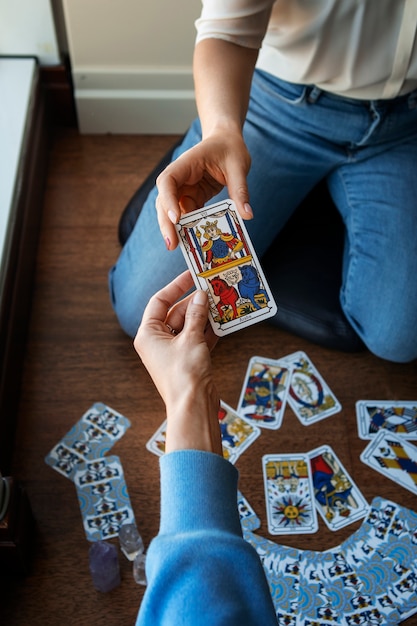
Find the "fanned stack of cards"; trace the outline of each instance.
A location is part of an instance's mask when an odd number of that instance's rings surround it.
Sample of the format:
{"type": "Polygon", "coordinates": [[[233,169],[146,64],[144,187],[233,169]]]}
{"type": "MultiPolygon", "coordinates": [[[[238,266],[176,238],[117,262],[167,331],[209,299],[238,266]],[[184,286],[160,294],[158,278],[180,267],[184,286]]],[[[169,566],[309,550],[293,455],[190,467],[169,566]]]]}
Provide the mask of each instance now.
{"type": "Polygon", "coordinates": [[[394,503],[380,498],[375,498],[361,527],[340,545],[324,552],[302,550],[277,544],[254,533],[260,526],[260,520],[243,495],[238,493],[238,505],[244,537],[255,548],[261,559],[270,588],[277,616],[278,624],[310,626],[340,625],[349,626],[355,624],[389,626],[395,626],[417,612],[417,514],[394,503]]]}
{"type": "Polygon", "coordinates": [[[107,540],[118,535],[121,526],[128,523],[135,524],[135,520],[119,456],[105,456],[112,447],[125,433],[130,426],[130,422],[126,417],[102,403],[95,403],[49,453],[45,458],[46,463],[75,484],[86,536],[89,541],[107,540]]]}

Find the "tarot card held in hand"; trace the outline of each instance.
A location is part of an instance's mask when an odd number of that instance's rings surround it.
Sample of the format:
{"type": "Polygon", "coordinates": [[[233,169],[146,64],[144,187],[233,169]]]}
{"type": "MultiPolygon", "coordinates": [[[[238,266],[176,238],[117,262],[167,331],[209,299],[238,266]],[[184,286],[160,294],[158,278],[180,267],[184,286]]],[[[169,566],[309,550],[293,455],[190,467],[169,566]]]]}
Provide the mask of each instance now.
{"type": "Polygon", "coordinates": [[[373,440],[367,446],[360,456],[361,461],[383,475],[389,478],[399,484],[413,493],[417,494],[417,447],[397,435],[384,430],[381,430],[373,440]]]}
{"type": "Polygon", "coordinates": [[[208,293],[210,306],[209,319],[215,333],[222,336],[271,317],[276,313],[277,307],[243,222],[238,213],[232,200],[226,200],[220,203],[199,209],[183,216],[177,225],[177,230],[181,248],[197,288],[204,290],[208,293]]]}
{"type": "Polygon", "coordinates": [[[392,401],[370,400],[360,400],[356,402],[356,412],[359,438],[367,440],[372,439],[382,429],[390,432],[409,440],[417,440],[417,401],[392,401]]]}
{"type": "Polygon", "coordinates": [[[290,382],[290,375],[291,371],[288,365],[277,360],[272,360],[256,356],[250,359],[244,381],[238,405],[238,413],[251,422],[265,428],[277,429],[281,426],[290,382]]]}
{"type": "MultiPolygon", "coordinates": [[[[239,415],[227,404],[221,401],[218,416],[222,439],[223,454],[224,458],[234,464],[242,453],[249,447],[260,434],[261,430],[239,415]]],[[[149,440],[146,445],[147,449],[157,455],[162,456],[165,452],[165,448],[166,430],[167,422],[163,423],[149,440]]]]}
{"type": "Polygon", "coordinates": [[[265,455],[262,459],[268,527],[270,534],[312,533],[318,531],[318,524],[314,499],[314,493],[308,456],[304,454],[278,454],[276,455],[265,455]]]}
{"type": "Polygon", "coordinates": [[[330,530],[335,531],[366,516],[369,506],[359,490],[330,446],[324,445],[308,453],[310,461],[316,508],[330,530]]]}

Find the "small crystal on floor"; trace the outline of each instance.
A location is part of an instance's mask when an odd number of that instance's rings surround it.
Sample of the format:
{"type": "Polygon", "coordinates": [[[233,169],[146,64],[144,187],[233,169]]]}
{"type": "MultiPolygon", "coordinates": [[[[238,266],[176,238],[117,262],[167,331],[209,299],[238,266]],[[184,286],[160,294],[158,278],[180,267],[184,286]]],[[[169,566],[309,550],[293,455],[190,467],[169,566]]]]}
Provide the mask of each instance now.
{"type": "Polygon", "coordinates": [[[90,570],[94,586],[97,590],[106,593],[119,586],[121,581],[120,576],[120,571],[118,553],[117,547],[113,544],[103,541],[97,541],[92,544],[89,550],[89,560],[90,570]]]}
{"type": "Polygon", "coordinates": [[[133,561],[138,553],[142,553],[144,550],[144,544],[142,539],[136,527],[136,524],[131,523],[121,525],[119,532],[119,540],[121,549],[125,556],[131,561],[133,561]]]}
{"type": "Polygon", "coordinates": [[[146,555],[143,553],[138,553],[135,558],[133,564],[133,576],[137,584],[143,585],[147,585],[146,573],[145,571],[146,559],[146,555]]]}

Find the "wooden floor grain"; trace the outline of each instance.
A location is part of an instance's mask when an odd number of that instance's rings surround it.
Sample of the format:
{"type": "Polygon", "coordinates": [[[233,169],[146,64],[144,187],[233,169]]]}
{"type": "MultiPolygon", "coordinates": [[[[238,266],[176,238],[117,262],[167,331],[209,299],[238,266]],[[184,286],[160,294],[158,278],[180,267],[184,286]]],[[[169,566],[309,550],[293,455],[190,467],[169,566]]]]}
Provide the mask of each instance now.
{"type": "MultiPolygon", "coordinates": [[[[13,474],[26,488],[37,524],[32,571],[24,580],[2,580],[0,595],[0,623],[5,626],[85,626],[133,624],[144,589],[133,581],[130,563],[121,555],[122,585],[108,595],[94,591],[88,568],[88,548],[73,484],[44,464],[45,455],[95,401],[102,401],[129,417],[133,425],[111,451],[121,458],[137,524],[147,546],[159,527],[159,483],[157,458],[146,450],[145,443],[164,419],[163,407],[148,376],[135,355],[131,341],[120,330],[110,304],[107,287],[107,272],[118,255],[117,224],[121,212],[137,187],[172,143],[173,136],[79,136],[73,129],[57,132],[52,142],[36,271],[36,280],[20,402],[13,474]]],[[[343,412],[309,427],[301,426],[288,407],[280,430],[265,431],[238,461],[241,489],[263,521],[259,532],[267,536],[260,456],[266,453],[307,451],[323,443],[331,444],[369,501],[378,494],[417,511],[416,496],[364,466],[358,458],[366,443],[357,438],[355,401],[366,398],[417,400],[417,363],[401,365],[384,362],[367,353],[346,354],[324,349],[263,323],[222,339],[213,355],[218,385],[225,403],[236,406],[249,357],[255,355],[276,358],[297,350],[305,350],[342,403],[343,412]]],[[[340,543],[360,525],[359,521],[334,534],[322,524],[315,535],[285,537],[285,544],[322,551],[340,543]]],[[[405,623],[417,624],[415,617],[405,623]]]]}

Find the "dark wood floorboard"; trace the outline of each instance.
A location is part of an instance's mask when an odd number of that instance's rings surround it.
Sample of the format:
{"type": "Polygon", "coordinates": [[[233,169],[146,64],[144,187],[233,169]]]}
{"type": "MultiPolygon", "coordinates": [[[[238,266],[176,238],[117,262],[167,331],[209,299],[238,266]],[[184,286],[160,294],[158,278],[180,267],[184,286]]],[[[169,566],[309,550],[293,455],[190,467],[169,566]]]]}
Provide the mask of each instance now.
{"type": "MultiPolygon", "coordinates": [[[[57,131],[51,149],[37,264],[34,298],[25,360],[13,467],[15,476],[26,487],[37,523],[32,572],[25,579],[1,581],[0,623],[8,626],[117,625],[134,623],[143,590],[132,578],[130,563],[121,555],[122,585],[108,595],[94,591],[88,568],[88,548],[73,484],[44,464],[45,455],[95,401],[102,401],[129,417],[133,425],[112,450],[122,461],[133,508],[146,546],[158,531],[159,515],[158,459],[145,449],[145,443],[164,419],[163,405],[136,356],[130,340],[120,330],[110,305],[107,287],[107,273],[118,254],[117,225],[121,211],[137,187],[176,138],[160,136],[79,136],[75,131],[57,131]]],[[[369,501],[378,494],[416,510],[416,496],[364,466],[357,458],[366,444],[357,437],[355,403],[359,398],[417,399],[417,364],[401,365],[384,362],[367,353],[345,354],[322,348],[263,323],[223,339],[215,349],[216,378],[224,400],[235,407],[248,360],[254,354],[275,358],[299,349],[306,351],[342,403],[343,412],[305,429],[287,408],[281,430],[264,432],[238,461],[242,490],[263,521],[259,533],[267,535],[260,457],[266,453],[307,451],[323,443],[331,444],[369,501]]],[[[321,523],[318,534],[285,538],[285,544],[322,551],[340,543],[360,525],[359,521],[334,534],[321,523]]],[[[406,624],[417,624],[413,617],[406,624]]]]}

